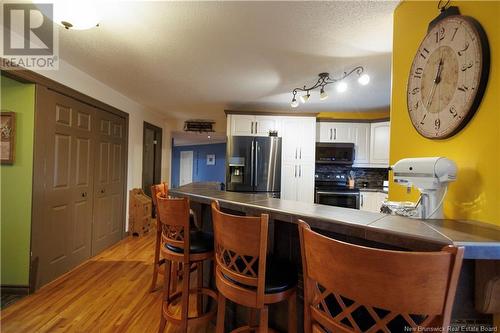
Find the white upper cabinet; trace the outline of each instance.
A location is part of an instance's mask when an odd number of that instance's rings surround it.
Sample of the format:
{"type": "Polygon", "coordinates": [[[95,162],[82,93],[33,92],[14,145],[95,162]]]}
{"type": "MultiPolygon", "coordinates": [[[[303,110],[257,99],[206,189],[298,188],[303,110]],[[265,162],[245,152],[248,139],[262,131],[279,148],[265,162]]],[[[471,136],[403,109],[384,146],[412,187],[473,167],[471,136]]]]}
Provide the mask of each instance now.
{"type": "Polygon", "coordinates": [[[378,165],[382,167],[389,167],[389,156],[390,134],[390,122],[381,122],[379,123],[371,123],[371,129],[370,162],[371,165],[378,165]]]}
{"type": "Polygon", "coordinates": [[[269,131],[278,131],[278,136],[281,136],[282,134],[280,130],[281,124],[281,118],[279,117],[265,116],[255,116],[255,125],[254,134],[257,136],[269,136],[269,131]]]}
{"type": "Polygon", "coordinates": [[[345,123],[323,122],[317,122],[317,142],[351,142],[351,134],[350,123],[345,123]]]}
{"type": "Polygon", "coordinates": [[[315,163],[316,122],[314,117],[283,117],[282,124],[282,135],[283,139],[282,144],[282,156],[283,162],[315,163]]]}
{"type": "Polygon", "coordinates": [[[390,122],[366,123],[342,122],[341,123],[331,122],[317,122],[317,141],[324,143],[353,143],[355,146],[355,155],[354,166],[365,167],[387,167],[389,164],[389,138],[390,122]]]}
{"type": "Polygon", "coordinates": [[[353,123],[351,132],[352,140],[355,145],[355,155],[354,166],[367,166],[370,162],[370,132],[371,128],[369,123],[353,123]]]}
{"type": "Polygon", "coordinates": [[[269,131],[278,131],[278,136],[281,136],[280,129],[281,131],[281,117],[265,116],[241,115],[228,115],[228,125],[229,123],[228,135],[235,136],[269,136],[269,131]]]}

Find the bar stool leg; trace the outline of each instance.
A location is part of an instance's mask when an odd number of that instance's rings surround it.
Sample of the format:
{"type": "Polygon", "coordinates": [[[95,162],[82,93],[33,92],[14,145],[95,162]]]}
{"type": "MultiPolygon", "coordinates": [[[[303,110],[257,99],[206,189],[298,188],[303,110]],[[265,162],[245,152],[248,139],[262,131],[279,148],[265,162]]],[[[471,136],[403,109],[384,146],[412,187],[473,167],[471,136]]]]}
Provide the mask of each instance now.
{"type": "Polygon", "coordinates": [[[216,329],[216,333],[224,333],[225,311],[226,298],[220,293],[219,292],[217,304],[218,304],[217,312],[216,329]]]}
{"type": "Polygon", "coordinates": [[[157,332],[161,333],[164,331],[166,324],[166,320],[163,313],[163,307],[165,303],[168,309],[168,307],[170,296],[170,274],[166,273],[170,271],[171,261],[166,259],[165,264],[165,268],[164,281],[163,292],[161,302],[161,317],[159,331],[157,332]]]}
{"type": "Polygon", "coordinates": [[[248,322],[248,326],[251,328],[256,326],[257,312],[257,310],[253,308],[249,308],[248,311],[249,311],[248,316],[249,314],[248,322]]]}
{"type": "MultiPolygon", "coordinates": [[[[197,265],[197,288],[200,289],[203,287],[203,262],[198,262],[197,265]]],[[[203,297],[201,293],[197,293],[197,306],[198,316],[201,316],[203,312],[203,297]]]]}
{"type": "Polygon", "coordinates": [[[186,263],[183,263],[183,272],[182,285],[181,318],[181,324],[180,328],[182,332],[186,333],[187,331],[189,304],[190,270],[190,264],[186,263]]]}
{"type": "Polygon", "coordinates": [[[155,251],[154,262],[153,277],[151,286],[150,291],[155,292],[158,273],[158,267],[160,260],[160,253],[161,237],[161,233],[157,232],[156,238],[155,251]]]}
{"type": "Polygon", "coordinates": [[[288,332],[291,333],[296,333],[297,331],[297,309],[296,296],[296,292],[294,292],[290,297],[288,300],[288,332]]]}
{"type": "Polygon", "coordinates": [[[268,333],[268,306],[266,305],[260,310],[259,327],[259,333],[268,333]]]}

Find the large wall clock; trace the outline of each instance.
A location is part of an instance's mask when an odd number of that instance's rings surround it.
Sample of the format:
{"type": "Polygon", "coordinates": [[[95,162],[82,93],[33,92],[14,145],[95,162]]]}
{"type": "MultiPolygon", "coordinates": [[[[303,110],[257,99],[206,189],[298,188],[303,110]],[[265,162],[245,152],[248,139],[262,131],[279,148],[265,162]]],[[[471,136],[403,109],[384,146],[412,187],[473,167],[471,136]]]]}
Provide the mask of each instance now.
{"type": "Polygon", "coordinates": [[[472,117],[480,103],[487,83],[489,71],[489,50],[487,38],[481,26],[477,21],[470,17],[460,15],[457,7],[450,7],[442,12],[429,26],[427,34],[421,43],[414,57],[408,80],[407,91],[407,106],[410,118],[415,129],[425,137],[433,139],[442,139],[450,137],[460,131],[472,117]]]}

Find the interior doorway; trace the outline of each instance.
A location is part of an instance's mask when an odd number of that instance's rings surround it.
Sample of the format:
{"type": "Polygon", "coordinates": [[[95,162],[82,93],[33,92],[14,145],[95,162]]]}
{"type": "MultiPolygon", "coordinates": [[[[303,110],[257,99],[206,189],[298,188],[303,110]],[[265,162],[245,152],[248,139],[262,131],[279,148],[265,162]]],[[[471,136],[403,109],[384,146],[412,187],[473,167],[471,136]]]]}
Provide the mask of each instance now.
{"type": "Polygon", "coordinates": [[[143,160],[142,183],[142,188],[147,195],[151,196],[151,187],[153,184],[157,184],[161,182],[161,163],[162,129],[144,121],[143,140],[143,160]]]}
{"type": "Polygon", "coordinates": [[[193,175],[193,151],[181,151],[180,154],[179,187],[187,184],[192,183],[193,175]]]}

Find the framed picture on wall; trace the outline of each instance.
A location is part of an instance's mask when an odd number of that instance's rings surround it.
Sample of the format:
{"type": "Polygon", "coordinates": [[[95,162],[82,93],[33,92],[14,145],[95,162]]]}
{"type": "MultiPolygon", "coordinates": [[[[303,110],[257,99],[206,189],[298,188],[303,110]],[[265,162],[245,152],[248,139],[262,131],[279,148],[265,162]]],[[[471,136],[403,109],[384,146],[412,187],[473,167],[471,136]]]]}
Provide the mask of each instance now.
{"type": "Polygon", "coordinates": [[[15,113],[10,111],[6,111],[2,110],[0,113],[0,156],[1,164],[14,164],[15,135],[15,113]]]}
{"type": "Polygon", "coordinates": [[[216,159],[215,154],[207,154],[207,165],[215,165],[216,159]]]}

